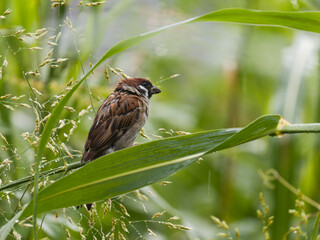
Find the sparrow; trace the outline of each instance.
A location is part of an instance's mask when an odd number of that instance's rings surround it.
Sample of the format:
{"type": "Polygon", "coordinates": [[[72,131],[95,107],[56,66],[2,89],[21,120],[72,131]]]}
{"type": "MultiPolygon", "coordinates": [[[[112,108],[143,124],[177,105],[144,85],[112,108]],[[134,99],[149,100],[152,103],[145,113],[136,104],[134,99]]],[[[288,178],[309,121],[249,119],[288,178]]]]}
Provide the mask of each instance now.
{"type": "MultiPolygon", "coordinates": [[[[88,162],[107,154],[132,146],[139,132],[144,125],[149,115],[149,101],[153,94],[157,94],[162,92],[148,80],[143,78],[128,78],[118,83],[113,93],[110,94],[104,101],[98,110],[90,130],[85,144],[81,162],[88,162]]],[[[93,204],[86,204],[89,211],[92,205],[93,204]]]]}

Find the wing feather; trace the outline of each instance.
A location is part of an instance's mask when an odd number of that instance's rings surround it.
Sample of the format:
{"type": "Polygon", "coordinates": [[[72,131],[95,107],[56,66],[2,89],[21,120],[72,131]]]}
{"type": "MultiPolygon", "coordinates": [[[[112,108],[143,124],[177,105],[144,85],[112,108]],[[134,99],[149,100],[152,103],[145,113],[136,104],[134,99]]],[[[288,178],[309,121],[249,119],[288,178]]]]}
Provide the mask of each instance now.
{"type": "Polygon", "coordinates": [[[103,103],[100,107],[95,118],[92,126],[89,132],[87,140],[85,144],[85,150],[82,157],[82,161],[90,161],[103,155],[106,150],[107,149],[113,146],[114,143],[136,122],[141,120],[141,110],[145,104],[135,95],[124,95],[116,96],[115,94],[111,94],[103,103]]]}

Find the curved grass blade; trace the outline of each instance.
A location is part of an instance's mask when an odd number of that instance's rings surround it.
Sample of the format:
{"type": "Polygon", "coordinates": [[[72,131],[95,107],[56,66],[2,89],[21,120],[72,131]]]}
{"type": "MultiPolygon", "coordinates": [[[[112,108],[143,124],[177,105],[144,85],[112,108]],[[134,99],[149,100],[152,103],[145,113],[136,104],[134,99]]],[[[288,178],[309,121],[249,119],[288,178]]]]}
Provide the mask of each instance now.
{"type": "MultiPolygon", "coordinates": [[[[167,170],[167,174],[162,171],[158,172],[153,169],[161,168],[164,164],[169,166],[169,161],[176,161],[180,163],[177,159],[181,159],[181,162],[190,158],[195,158],[194,154],[198,153],[203,153],[211,149],[213,142],[219,143],[223,141],[234,134],[238,130],[225,130],[221,131],[213,131],[159,140],[140,145],[113,153],[95,160],[87,164],[83,167],[55,182],[39,193],[38,206],[39,212],[49,211],[48,207],[60,208],[66,205],[71,206],[82,204],[92,201],[97,201],[107,197],[114,196],[151,183],[173,173],[178,170],[171,165],[167,170]],[[152,172],[151,176],[144,176],[140,174],[142,172],[152,172]],[[131,175],[138,175],[137,179],[132,179],[131,175]],[[151,181],[150,177],[155,181],[151,181]]],[[[24,214],[29,215],[33,205],[31,203],[24,214]]]]}
{"type": "Polygon", "coordinates": [[[156,29],[122,41],[112,47],[103,57],[104,60],[120,52],[169,29],[177,27],[188,23],[203,22],[213,21],[228,22],[262,26],[272,26],[289,28],[313,32],[320,33],[320,12],[296,12],[274,11],[266,11],[242,9],[224,9],[215,11],[196,17],[192,18],[156,29]]]}
{"type": "Polygon", "coordinates": [[[214,152],[218,151],[239,145],[246,142],[254,140],[261,137],[261,136],[272,135],[278,135],[278,129],[282,119],[280,115],[267,115],[259,118],[255,121],[248,125],[240,131],[220,144],[216,146],[208,152],[214,152]]]}
{"type": "MultiPolygon", "coordinates": [[[[116,196],[145,186],[160,180],[176,172],[190,164],[199,157],[213,151],[229,148],[276,132],[278,124],[281,118],[279,115],[267,115],[258,119],[241,130],[239,129],[230,129],[215,131],[210,131],[154,141],[123,150],[101,157],[68,175],[60,179],[43,190],[39,193],[38,206],[38,212],[41,213],[56,209],[83,204],[88,202],[97,201],[116,196]]],[[[28,217],[32,212],[33,203],[30,203],[22,215],[22,217],[28,217]]]]}
{"type": "Polygon", "coordinates": [[[221,10],[215,11],[201,16],[194,19],[192,22],[219,21],[237,23],[255,25],[270,26],[283,27],[301,30],[313,32],[320,33],[320,12],[316,11],[302,11],[298,12],[290,11],[263,11],[259,10],[239,9],[223,9],[221,10]]]}
{"type": "Polygon", "coordinates": [[[1,227],[0,232],[0,240],[6,240],[13,227],[16,223],[20,217],[25,208],[24,209],[17,213],[15,215],[10,221],[1,227]]]}
{"type": "MultiPolygon", "coordinates": [[[[38,186],[39,179],[39,175],[40,163],[42,157],[45,149],[50,137],[52,130],[55,126],[59,118],[61,113],[68,101],[81,84],[94,69],[99,65],[100,65],[100,62],[99,62],[93,66],[72,88],[61,100],[54,109],[45,126],[40,138],[40,140],[36,157],[35,162],[35,163],[34,186],[38,186]]],[[[35,187],[34,190],[33,198],[34,210],[33,224],[36,226],[37,207],[38,189],[39,188],[35,187]]],[[[36,228],[35,226],[34,228],[34,236],[36,236],[36,232],[37,232],[36,228]]]]}

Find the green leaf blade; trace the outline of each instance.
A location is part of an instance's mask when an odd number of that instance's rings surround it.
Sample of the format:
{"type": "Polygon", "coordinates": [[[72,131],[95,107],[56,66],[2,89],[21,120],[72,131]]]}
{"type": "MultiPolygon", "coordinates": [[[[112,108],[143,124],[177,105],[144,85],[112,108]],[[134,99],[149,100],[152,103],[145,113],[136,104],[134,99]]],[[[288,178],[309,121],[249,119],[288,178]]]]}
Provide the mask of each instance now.
{"type": "Polygon", "coordinates": [[[0,240],[6,240],[8,235],[9,235],[12,229],[22,214],[24,212],[25,208],[24,209],[15,214],[13,218],[0,228],[0,240]]]}
{"type": "MultiPolygon", "coordinates": [[[[97,159],[50,185],[39,193],[38,206],[39,213],[41,213],[60,208],[79,205],[112,197],[137,189],[160,180],[171,175],[187,166],[199,157],[211,152],[233,147],[238,145],[276,132],[278,124],[281,118],[279,115],[269,115],[259,118],[241,130],[237,129],[216,130],[175,137],[150,142],[116,152],[97,159]]],[[[31,214],[33,205],[30,203],[23,215],[24,218],[31,214]]]]}
{"type": "MultiPolygon", "coordinates": [[[[112,197],[124,193],[121,191],[117,192],[114,187],[115,182],[121,186],[125,186],[125,192],[131,191],[146,185],[157,181],[172,174],[185,166],[187,161],[196,157],[204,154],[211,149],[213,145],[217,145],[237,132],[237,128],[228,130],[214,131],[193,134],[155,141],[123,150],[101,157],[55,182],[39,193],[38,208],[39,213],[62,207],[71,206],[104,199],[107,197],[112,197]],[[138,178],[144,174],[149,174],[151,179],[146,177],[138,178]],[[106,194],[111,187],[111,196],[106,194]],[[131,179],[134,175],[136,178],[131,179]]],[[[29,205],[24,214],[29,215],[32,205],[29,205]]]]}
{"type": "Polygon", "coordinates": [[[277,130],[277,128],[281,119],[281,115],[266,115],[257,119],[253,122],[248,125],[240,131],[236,133],[231,137],[222,143],[214,147],[210,152],[218,151],[236,146],[246,142],[254,140],[263,136],[272,134],[276,134],[277,130]]]}
{"type": "Polygon", "coordinates": [[[236,23],[254,25],[283,27],[311,32],[320,33],[320,12],[292,12],[270,11],[265,11],[242,9],[235,9],[224,9],[208,13],[203,15],[188,19],[169,25],[126,39],[116,44],[112,47],[109,50],[101,59],[103,61],[110,57],[131,47],[152,37],[165,31],[188,23],[205,22],[215,22],[213,21],[236,23]]]}
{"type": "Polygon", "coordinates": [[[273,26],[290,28],[318,33],[320,33],[320,12],[302,12],[270,11],[266,11],[243,9],[223,9],[205,14],[196,18],[192,22],[220,21],[227,22],[257,25],[266,26],[273,26]]]}

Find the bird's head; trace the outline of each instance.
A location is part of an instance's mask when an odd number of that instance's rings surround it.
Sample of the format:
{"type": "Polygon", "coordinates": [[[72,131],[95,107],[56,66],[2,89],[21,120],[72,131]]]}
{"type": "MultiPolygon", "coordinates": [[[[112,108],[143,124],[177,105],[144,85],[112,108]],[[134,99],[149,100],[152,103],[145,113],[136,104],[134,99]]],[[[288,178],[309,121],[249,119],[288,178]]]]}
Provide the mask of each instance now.
{"type": "Polygon", "coordinates": [[[149,80],[142,78],[128,78],[119,82],[116,88],[116,91],[127,91],[147,98],[150,99],[153,94],[157,94],[161,92],[161,90],[154,86],[153,85],[149,80]]]}

